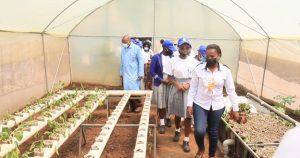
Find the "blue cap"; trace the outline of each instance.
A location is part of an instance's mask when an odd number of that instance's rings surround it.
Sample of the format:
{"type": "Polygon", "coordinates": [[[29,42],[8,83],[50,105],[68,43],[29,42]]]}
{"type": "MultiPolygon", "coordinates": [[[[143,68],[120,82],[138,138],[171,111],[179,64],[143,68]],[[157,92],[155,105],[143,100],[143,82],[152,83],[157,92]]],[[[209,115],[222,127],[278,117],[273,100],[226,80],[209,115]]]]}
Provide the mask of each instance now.
{"type": "Polygon", "coordinates": [[[142,47],[143,45],[142,41],[138,41],[137,44],[139,47],[142,47]]]}
{"type": "Polygon", "coordinates": [[[202,56],[204,56],[205,58],[206,54],[206,47],[208,46],[202,45],[201,45],[198,50],[198,52],[200,52],[202,56]]]}
{"type": "Polygon", "coordinates": [[[165,40],[164,41],[162,45],[162,46],[167,48],[174,52],[175,51],[177,51],[176,47],[175,47],[173,42],[170,40],[167,39],[165,40]]]}
{"type": "Polygon", "coordinates": [[[180,37],[182,38],[179,38],[178,42],[178,46],[180,46],[186,43],[187,44],[191,46],[191,45],[190,41],[186,38],[184,37],[180,37]]]}

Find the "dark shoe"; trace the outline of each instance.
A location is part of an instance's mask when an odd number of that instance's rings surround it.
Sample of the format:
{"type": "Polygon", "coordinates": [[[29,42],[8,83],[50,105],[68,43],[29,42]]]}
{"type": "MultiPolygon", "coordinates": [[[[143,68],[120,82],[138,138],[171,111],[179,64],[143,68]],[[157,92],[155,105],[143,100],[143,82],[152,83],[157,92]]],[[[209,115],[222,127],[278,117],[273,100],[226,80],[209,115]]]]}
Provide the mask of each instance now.
{"type": "Polygon", "coordinates": [[[174,134],[173,140],[174,142],[178,142],[179,141],[180,133],[180,132],[175,131],[175,136],[174,134]]]}
{"type": "Polygon", "coordinates": [[[165,125],[161,125],[159,128],[159,132],[160,134],[164,134],[165,132],[165,125]]]}
{"type": "Polygon", "coordinates": [[[187,141],[183,141],[183,148],[184,152],[190,152],[189,142],[187,141]]]}
{"type": "Polygon", "coordinates": [[[171,127],[171,120],[172,119],[168,118],[164,120],[166,120],[166,125],[167,127],[171,127]]]}
{"type": "Polygon", "coordinates": [[[136,113],[140,113],[142,111],[142,107],[138,107],[133,111],[136,113]]]}

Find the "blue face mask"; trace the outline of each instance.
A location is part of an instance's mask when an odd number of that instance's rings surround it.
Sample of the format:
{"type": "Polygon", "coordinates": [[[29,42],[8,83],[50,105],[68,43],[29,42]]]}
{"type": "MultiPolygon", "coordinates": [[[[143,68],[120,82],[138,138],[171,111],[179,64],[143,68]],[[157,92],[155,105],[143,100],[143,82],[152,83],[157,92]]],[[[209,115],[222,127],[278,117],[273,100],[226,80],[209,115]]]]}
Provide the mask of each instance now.
{"type": "Polygon", "coordinates": [[[201,60],[201,62],[206,62],[206,57],[202,57],[201,60]]]}

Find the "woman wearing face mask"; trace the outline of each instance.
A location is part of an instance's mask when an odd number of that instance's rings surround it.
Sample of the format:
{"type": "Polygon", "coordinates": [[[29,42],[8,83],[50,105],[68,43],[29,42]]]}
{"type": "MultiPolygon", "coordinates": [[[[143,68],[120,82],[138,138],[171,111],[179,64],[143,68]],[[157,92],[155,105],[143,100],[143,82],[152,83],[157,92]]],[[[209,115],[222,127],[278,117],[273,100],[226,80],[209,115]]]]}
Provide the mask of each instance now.
{"type": "Polygon", "coordinates": [[[145,74],[144,79],[145,89],[147,90],[151,90],[152,88],[152,78],[150,72],[150,67],[151,59],[153,55],[153,53],[150,47],[151,47],[151,45],[150,40],[149,42],[148,40],[143,43],[143,47],[142,51],[143,49],[144,63],[144,70],[145,74]]]}
{"type": "Polygon", "coordinates": [[[164,40],[163,45],[162,43],[163,48],[162,52],[153,56],[151,62],[150,68],[150,72],[153,78],[154,78],[153,97],[153,104],[157,104],[158,112],[160,120],[160,124],[159,133],[164,135],[165,131],[165,120],[167,112],[167,106],[169,90],[169,80],[167,79],[167,75],[165,71],[166,69],[166,65],[168,65],[170,61],[173,56],[173,52],[176,51],[176,48],[171,40],[164,40]]]}
{"type": "Polygon", "coordinates": [[[197,66],[194,71],[192,79],[190,83],[190,88],[188,96],[187,110],[189,114],[193,114],[194,118],[195,128],[195,139],[198,146],[198,151],[195,158],[201,158],[203,155],[205,149],[204,144],[204,138],[206,131],[206,126],[207,124],[209,139],[209,157],[214,158],[217,147],[218,135],[218,130],[219,122],[224,111],[225,107],[223,100],[223,86],[225,86],[227,92],[231,102],[233,109],[233,115],[235,120],[239,119],[238,118],[238,112],[239,108],[236,100],[237,96],[234,83],[230,69],[221,63],[219,61],[221,57],[221,50],[219,46],[215,44],[207,45],[206,52],[206,62],[197,66]]]}
{"type": "Polygon", "coordinates": [[[168,104],[168,110],[169,114],[175,114],[175,134],[173,139],[174,143],[179,141],[180,133],[180,129],[181,117],[185,118],[184,123],[184,130],[185,136],[183,142],[183,149],[186,153],[190,151],[189,142],[189,135],[191,128],[191,115],[187,114],[186,110],[187,100],[188,91],[190,86],[190,81],[193,70],[197,64],[194,59],[188,56],[191,50],[191,44],[187,38],[181,37],[178,41],[179,55],[172,58],[168,68],[166,71],[167,72],[169,81],[172,83],[170,90],[168,104]]]}

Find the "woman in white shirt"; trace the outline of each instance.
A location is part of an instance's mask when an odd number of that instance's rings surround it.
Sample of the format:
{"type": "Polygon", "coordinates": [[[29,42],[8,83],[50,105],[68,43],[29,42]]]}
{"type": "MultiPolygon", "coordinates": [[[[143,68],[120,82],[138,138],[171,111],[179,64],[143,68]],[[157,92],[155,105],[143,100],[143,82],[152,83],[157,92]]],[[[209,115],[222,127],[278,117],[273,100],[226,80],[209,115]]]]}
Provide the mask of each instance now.
{"type": "Polygon", "coordinates": [[[220,120],[225,108],[223,98],[223,87],[225,86],[228,95],[230,99],[231,103],[233,107],[233,115],[236,120],[238,117],[238,105],[236,100],[237,96],[235,89],[234,83],[230,69],[226,66],[219,62],[221,55],[221,50],[219,46],[215,44],[207,45],[206,52],[206,62],[197,66],[194,71],[192,79],[190,83],[190,88],[188,98],[187,111],[191,116],[193,113],[195,128],[195,139],[198,146],[198,151],[195,158],[201,158],[203,155],[205,149],[204,144],[204,138],[206,131],[206,125],[208,125],[209,145],[209,157],[214,158],[217,147],[218,135],[218,128],[220,120]]]}
{"type": "Polygon", "coordinates": [[[153,51],[151,49],[151,45],[150,41],[146,41],[143,43],[143,47],[142,51],[144,58],[144,87],[145,90],[152,90],[152,77],[150,73],[150,69],[151,59],[153,55],[153,51]]]}
{"type": "Polygon", "coordinates": [[[193,71],[196,65],[195,59],[187,56],[191,50],[191,45],[188,39],[183,37],[178,40],[179,55],[171,59],[169,66],[166,70],[167,75],[168,73],[168,78],[171,83],[168,102],[168,114],[175,114],[175,135],[173,139],[174,142],[178,142],[180,135],[180,129],[181,117],[185,117],[185,135],[183,143],[183,149],[186,153],[190,151],[189,142],[189,136],[191,125],[191,116],[187,114],[186,110],[188,90],[189,90],[191,77],[193,71]]]}

